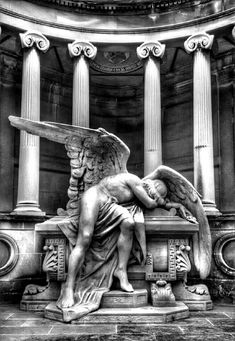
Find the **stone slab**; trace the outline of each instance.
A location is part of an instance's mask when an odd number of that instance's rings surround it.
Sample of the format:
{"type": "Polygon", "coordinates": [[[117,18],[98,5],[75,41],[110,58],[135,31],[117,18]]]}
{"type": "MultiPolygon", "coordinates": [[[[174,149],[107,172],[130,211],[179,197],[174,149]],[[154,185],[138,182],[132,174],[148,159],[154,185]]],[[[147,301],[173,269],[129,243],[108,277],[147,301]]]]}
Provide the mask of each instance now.
{"type": "MultiPolygon", "coordinates": [[[[175,307],[158,307],[148,306],[133,308],[102,308],[83,317],[79,319],[71,322],[73,324],[101,324],[114,323],[118,324],[123,323],[164,323],[189,317],[189,309],[185,304],[181,302],[177,302],[175,307]]],[[[55,303],[50,303],[45,309],[45,317],[51,319],[59,321],[63,321],[62,311],[56,307],[55,303]]]]}
{"type": "Polygon", "coordinates": [[[137,289],[133,292],[126,292],[117,290],[108,292],[103,295],[101,303],[101,308],[126,308],[146,306],[148,303],[148,293],[146,289],[137,289]]]}
{"type": "Polygon", "coordinates": [[[194,300],[191,301],[185,300],[184,303],[188,307],[190,311],[201,311],[212,310],[213,308],[213,302],[211,300],[199,301],[194,300]]]}
{"type": "Polygon", "coordinates": [[[50,303],[51,303],[51,300],[43,300],[39,301],[31,300],[21,300],[20,305],[20,309],[24,311],[41,312],[43,312],[46,306],[50,303]]]}

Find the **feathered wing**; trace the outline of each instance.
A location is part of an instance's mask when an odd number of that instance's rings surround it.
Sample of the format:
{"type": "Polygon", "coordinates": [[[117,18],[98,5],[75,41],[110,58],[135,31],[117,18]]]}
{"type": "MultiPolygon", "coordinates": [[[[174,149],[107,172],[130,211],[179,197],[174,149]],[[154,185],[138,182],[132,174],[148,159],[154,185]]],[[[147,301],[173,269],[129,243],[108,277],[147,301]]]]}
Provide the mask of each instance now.
{"type": "Polygon", "coordinates": [[[25,131],[29,133],[34,134],[52,141],[64,144],[70,159],[71,170],[71,174],[68,191],[69,201],[67,205],[67,214],[70,216],[77,216],[79,213],[79,200],[82,193],[91,186],[96,184],[104,177],[122,172],[127,172],[126,167],[130,152],[128,147],[117,137],[101,128],[97,129],[92,129],[51,122],[46,122],[34,121],[12,116],[9,119],[12,125],[17,128],[25,131]]]}
{"type": "Polygon", "coordinates": [[[189,181],[179,173],[172,169],[166,166],[160,166],[154,171],[145,178],[154,180],[155,179],[160,179],[166,184],[168,189],[168,193],[167,197],[173,202],[178,202],[185,206],[192,214],[197,220],[199,224],[199,234],[195,234],[193,238],[193,250],[195,266],[199,273],[201,278],[204,279],[209,275],[211,263],[211,236],[210,229],[206,215],[200,199],[200,195],[189,181]]]}

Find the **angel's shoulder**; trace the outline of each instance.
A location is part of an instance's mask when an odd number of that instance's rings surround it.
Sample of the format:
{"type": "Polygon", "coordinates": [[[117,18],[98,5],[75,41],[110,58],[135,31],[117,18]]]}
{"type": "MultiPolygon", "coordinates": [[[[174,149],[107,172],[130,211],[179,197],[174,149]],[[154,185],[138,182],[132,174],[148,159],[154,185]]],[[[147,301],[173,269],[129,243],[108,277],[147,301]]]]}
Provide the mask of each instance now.
{"type": "Polygon", "coordinates": [[[133,185],[137,185],[141,184],[142,180],[136,175],[131,173],[123,173],[123,177],[126,181],[128,184],[133,185]]]}

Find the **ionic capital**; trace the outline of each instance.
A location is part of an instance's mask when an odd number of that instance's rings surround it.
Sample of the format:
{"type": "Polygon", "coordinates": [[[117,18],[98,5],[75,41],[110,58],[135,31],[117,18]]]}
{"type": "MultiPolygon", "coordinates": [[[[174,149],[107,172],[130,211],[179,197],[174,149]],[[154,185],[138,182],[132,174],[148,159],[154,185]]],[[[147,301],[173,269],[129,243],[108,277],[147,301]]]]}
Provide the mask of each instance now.
{"type": "Polygon", "coordinates": [[[92,59],[94,59],[97,53],[97,49],[92,43],[88,42],[82,42],[77,40],[72,43],[68,44],[68,48],[70,56],[73,57],[77,57],[83,54],[86,57],[92,59]]]}
{"type": "Polygon", "coordinates": [[[164,54],[165,50],[165,44],[161,44],[161,43],[157,41],[155,42],[148,42],[144,43],[137,48],[137,56],[141,59],[149,57],[151,55],[158,58],[162,58],[164,54]]]}
{"type": "Polygon", "coordinates": [[[184,42],[184,47],[187,53],[191,53],[199,49],[206,49],[210,50],[212,46],[214,38],[214,35],[210,35],[204,32],[202,33],[198,33],[191,36],[184,42]]]}
{"type": "Polygon", "coordinates": [[[45,53],[49,49],[50,43],[48,39],[42,34],[40,32],[34,31],[27,31],[26,33],[22,33],[18,34],[20,35],[21,44],[22,48],[29,48],[33,46],[35,44],[37,48],[41,51],[45,53]]]}

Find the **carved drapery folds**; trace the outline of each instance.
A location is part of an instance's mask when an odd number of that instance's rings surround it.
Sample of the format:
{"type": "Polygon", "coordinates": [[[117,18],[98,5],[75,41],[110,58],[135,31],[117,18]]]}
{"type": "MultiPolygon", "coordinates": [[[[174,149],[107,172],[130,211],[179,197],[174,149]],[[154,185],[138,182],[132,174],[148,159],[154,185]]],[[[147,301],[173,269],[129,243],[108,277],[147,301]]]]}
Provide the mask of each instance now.
{"type": "MultiPolygon", "coordinates": [[[[21,111],[21,117],[34,120],[40,120],[40,60],[39,51],[46,53],[49,47],[49,40],[39,32],[31,32],[29,31],[20,35],[21,44],[24,49],[23,60],[22,92],[21,111]]],[[[14,212],[26,214],[29,212],[38,214],[42,214],[38,204],[39,198],[39,137],[34,135],[29,134],[21,130],[20,145],[19,171],[17,206],[14,212]]]]}
{"type": "Polygon", "coordinates": [[[146,175],[162,164],[162,149],[161,126],[161,100],[160,77],[160,60],[163,56],[165,51],[165,47],[166,46],[157,41],[153,42],[144,43],[137,48],[137,54],[140,59],[145,59],[144,92],[144,174],[146,175]]]}
{"type": "Polygon", "coordinates": [[[72,44],[68,44],[68,48],[70,56],[74,59],[73,88],[73,107],[72,122],[73,124],[85,127],[89,127],[89,63],[88,59],[94,59],[97,52],[97,48],[89,42],[74,41],[72,44]]]}
{"type": "Polygon", "coordinates": [[[215,193],[214,174],[213,151],[213,138],[212,115],[211,85],[210,55],[209,51],[212,47],[214,36],[203,33],[198,33],[188,38],[184,44],[185,50],[189,53],[193,53],[194,60],[193,67],[193,84],[194,88],[193,93],[194,129],[194,184],[198,191],[202,194],[204,206],[208,214],[218,214],[218,211],[215,206],[215,193]]]}

